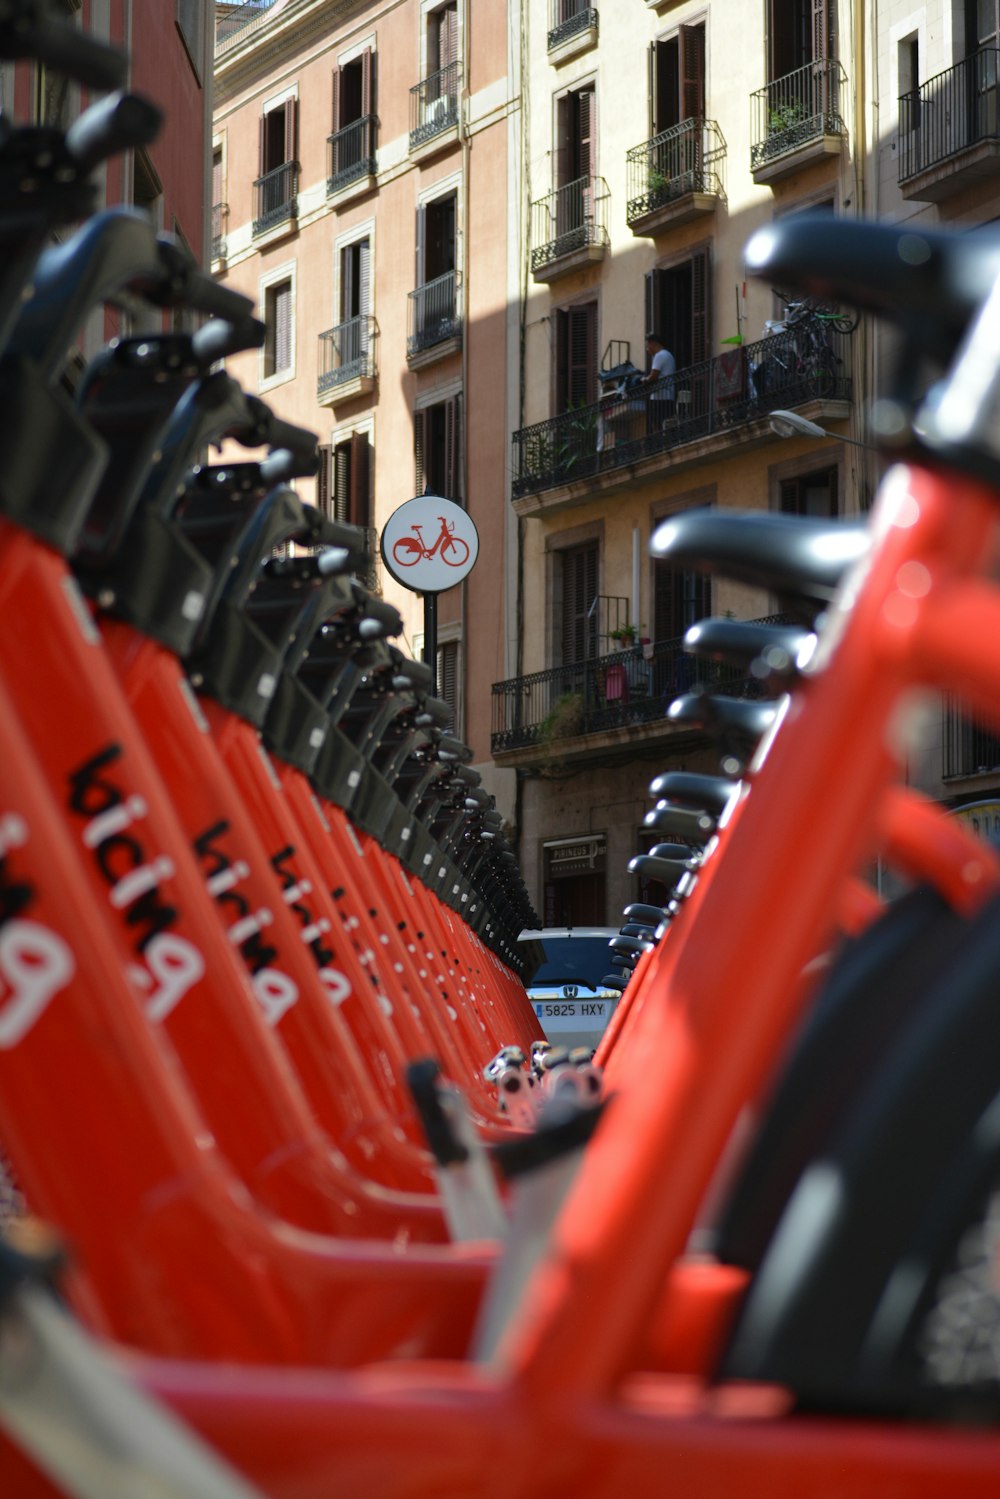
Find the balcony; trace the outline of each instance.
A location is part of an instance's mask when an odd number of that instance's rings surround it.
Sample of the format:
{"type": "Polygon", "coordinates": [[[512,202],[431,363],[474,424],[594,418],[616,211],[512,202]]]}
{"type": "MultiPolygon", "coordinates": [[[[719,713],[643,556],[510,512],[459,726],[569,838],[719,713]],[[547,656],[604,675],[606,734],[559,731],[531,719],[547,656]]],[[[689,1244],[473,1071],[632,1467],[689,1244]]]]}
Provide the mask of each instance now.
{"type": "Polygon", "coordinates": [[[253,236],[258,237],[279,229],[286,230],[297,226],[297,200],[299,180],[299,164],[295,162],[286,162],[255,181],[256,211],[253,223],[253,236]]]}
{"type": "Polygon", "coordinates": [[[903,197],[918,201],[941,201],[976,181],[1000,174],[1000,108],[998,104],[998,76],[1000,72],[1000,51],[986,47],[899,98],[898,178],[903,197]]]}
{"type": "Polygon", "coordinates": [[[841,92],[847,78],[839,61],[817,61],[770,83],[752,95],[751,170],[756,183],[765,184],[788,176],[804,167],[841,152],[847,131],[841,112],[841,92]]]}
{"type": "Polygon", "coordinates": [[[350,319],[319,335],[319,366],[317,384],[317,398],[321,405],[329,406],[370,393],[375,385],[377,328],[372,315],[362,315],[350,319]]]}
{"type": "Polygon", "coordinates": [[[342,194],[348,187],[355,187],[359,191],[370,187],[376,172],[376,116],[366,114],[328,137],[328,162],[327,195],[342,194]]]}
{"type": "Polygon", "coordinates": [[[720,174],[727,147],[716,122],[699,119],[688,119],[627,152],[627,194],[626,220],[635,235],[650,235],[714,211],[724,192],[720,174]]]}
{"type": "Polygon", "coordinates": [[[215,47],[216,55],[223,53],[246,39],[267,22],[276,0],[233,0],[233,4],[222,0],[215,6],[215,47]]]}
{"type": "Polygon", "coordinates": [[[460,350],[462,341],[462,315],[459,297],[461,277],[457,271],[451,271],[408,293],[407,360],[410,368],[418,368],[460,350]]]}
{"type": "Polygon", "coordinates": [[[228,218],[228,204],[219,203],[212,206],[212,233],[211,258],[213,262],[225,261],[227,254],[227,244],[225,234],[225,228],[228,218]]]}
{"type": "Polygon", "coordinates": [[[410,89],[410,118],[409,149],[411,156],[423,157],[448,144],[457,137],[459,117],[459,93],[461,82],[461,70],[458,62],[454,62],[425,79],[410,89]]]}
{"type": "Polygon", "coordinates": [[[811,347],[806,348],[800,330],[785,331],[676,372],[662,381],[640,384],[619,396],[610,396],[513,433],[512,499],[518,514],[535,514],[573,503],[579,496],[575,486],[583,480],[582,492],[592,497],[594,478],[630,468],[637,480],[660,471],[664,455],[674,464],[693,462],[721,452],[736,440],[745,445],[752,423],[762,428],[761,440],[772,439],[764,420],[769,412],[817,403],[825,420],[845,416],[851,393],[849,336],[830,329],[811,347]],[[535,500],[541,491],[561,491],[548,502],[535,500]]]}
{"type": "Polygon", "coordinates": [[[547,48],[550,62],[559,64],[595,45],[598,37],[598,11],[581,0],[549,0],[549,27],[547,41],[547,48]]]}
{"type": "Polygon", "coordinates": [[[946,698],[942,718],[942,775],[945,780],[958,778],[1000,774],[1000,737],[985,719],[978,715],[966,716],[953,698],[946,698]]]}
{"type": "Polygon", "coordinates": [[[665,713],[673,699],[701,684],[743,696],[756,696],[758,690],[742,670],[695,659],[684,650],[681,637],[599,655],[497,683],[492,686],[491,753],[509,764],[578,757],[601,752],[617,741],[634,738],[637,730],[645,737],[681,737],[698,731],[668,723],[665,713]]]}
{"type": "Polygon", "coordinates": [[[605,179],[587,176],[576,180],[553,190],[532,205],[532,245],[530,265],[534,281],[542,283],[551,282],[589,263],[603,260],[609,243],[607,224],[607,207],[610,196],[605,179]]]}

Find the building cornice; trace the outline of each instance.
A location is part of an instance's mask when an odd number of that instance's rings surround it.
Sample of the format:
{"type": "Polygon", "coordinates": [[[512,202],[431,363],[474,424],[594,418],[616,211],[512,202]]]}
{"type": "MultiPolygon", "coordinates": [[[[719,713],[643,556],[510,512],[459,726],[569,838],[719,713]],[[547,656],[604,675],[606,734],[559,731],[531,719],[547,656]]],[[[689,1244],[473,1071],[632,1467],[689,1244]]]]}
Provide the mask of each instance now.
{"type": "Polygon", "coordinates": [[[216,52],[214,59],[214,82],[216,107],[228,101],[259,77],[272,76],[282,61],[296,55],[330,34],[343,22],[354,16],[388,8],[369,0],[288,0],[276,13],[244,38],[216,52]]]}

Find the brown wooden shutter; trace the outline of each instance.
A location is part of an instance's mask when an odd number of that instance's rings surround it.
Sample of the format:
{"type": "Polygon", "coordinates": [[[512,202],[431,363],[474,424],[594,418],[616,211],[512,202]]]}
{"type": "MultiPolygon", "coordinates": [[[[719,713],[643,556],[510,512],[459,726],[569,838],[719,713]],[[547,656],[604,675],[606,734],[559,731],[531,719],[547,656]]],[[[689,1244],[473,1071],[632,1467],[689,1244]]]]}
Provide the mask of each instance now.
{"type": "Polygon", "coordinates": [[[331,473],[332,451],[330,445],[319,445],[317,450],[319,462],[316,479],[316,505],[322,514],[329,517],[331,513],[330,505],[331,501],[331,473]]]}
{"type": "Polygon", "coordinates": [[[439,48],[441,60],[438,66],[442,69],[457,61],[458,53],[458,27],[457,4],[450,4],[444,8],[440,14],[439,48]]]}
{"type": "Polygon", "coordinates": [[[285,282],[276,287],[273,294],[274,318],[274,373],[289,368],[292,361],[292,307],[291,282],[285,282]]]}
{"type": "Polygon", "coordinates": [[[365,527],[370,526],[370,451],[368,435],[364,432],[357,432],[352,434],[350,441],[350,487],[348,520],[350,524],[365,527]]]}
{"type": "MultiPolygon", "coordinates": [[[[341,72],[340,67],[333,69],[331,87],[331,132],[335,133],[341,129],[340,99],[341,93],[341,72]]],[[[333,170],[337,171],[337,166],[334,162],[333,170]]]]}
{"type": "Polygon", "coordinates": [[[259,166],[258,177],[264,177],[269,169],[268,158],[268,118],[266,114],[262,114],[259,120],[259,166]]]}
{"type": "Polygon", "coordinates": [[[702,119],[705,115],[705,34],[704,25],[682,26],[680,30],[681,81],[682,119],[702,119]]]}
{"type": "Polygon", "coordinates": [[[413,413],[414,438],[415,480],[414,495],[419,496],[425,492],[426,414],[425,410],[418,410],[413,413]]]}
{"type": "Polygon", "coordinates": [[[833,57],[832,34],[833,0],[812,0],[812,57],[814,62],[829,60],[833,57]]]}
{"type": "Polygon", "coordinates": [[[703,251],[692,257],[691,296],[691,335],[692,347],[691,362],[696,364],[709,358],[710,308],[709,302],[710,284],[708,251],[703,251]]]}
{"type": "Polygon", "coordinates": [[[583,89],[575,95],[577,110],[576,173],[578,178],[588,178],[594,175],[596,158],[594,134],[596,115],[595,93],[593,89],[583,89]]]}
{"type": "Polygon", "coordinates": [[[212,166],[212,200],[213,206],[221,205],[223,201],[224,190],[223,175],[222,152],[220,147],[213,151],[212,166]]]}
{"type": "Polygon", "coordinates": [[[462,468],[462,417],[461,394],[453,397],[446,402],[444,415],[445,423],[445,487],[443,497],[459,502],[463,499],[462,468]]]}
{"type": "Polygon", "coordinates": [[[583,546],[570,548],[561,553],[563,590],[562,613],[562,653],[564,664],[591,658],[596,652],[597,630],[597,610],[594,605],[597,594],[598,560],[598,543],[589,543],[583,546]]]}
{"type": "Polygon", "coordinates": [[[375,95],[376,73],[376,57],[373,49],[367,48],[362,55],[362,115],[366,116],[374,114],[376,109],[375,95]]]}
{"type": "Polygon", "coordinates": [[[458,683],[458,642],[447,642],[438,649],[437,658],[437,696],[450,705],[452,712],[452,732],[457,727],[458,683]]]}
{"type": "Polygon", "coordinates": [[[596,384],[597,378],[597,303],[591,302],[560,310],[556,314],[557,355],[556,372],[556,401],[558,414],[579,406],[592,404],[597,398],[596,384]]]}

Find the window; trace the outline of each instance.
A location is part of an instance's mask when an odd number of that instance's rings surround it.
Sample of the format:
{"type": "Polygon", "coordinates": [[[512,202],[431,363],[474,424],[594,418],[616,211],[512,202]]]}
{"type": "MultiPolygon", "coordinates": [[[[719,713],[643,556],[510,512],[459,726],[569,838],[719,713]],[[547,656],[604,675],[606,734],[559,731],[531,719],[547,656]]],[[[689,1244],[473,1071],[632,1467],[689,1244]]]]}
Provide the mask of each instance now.
{"type": "Polygon", "coordinates": [[[597,378],[597,302],[593,301],[558,310],[555,314],[555,402],[557,415],[578,407],[592,404],[598,399],[597,378]]]}
{"type": "Polygon", "coordinates": [[[998,86],[997,50],[1000,45],[1000,21],[998,0],[965,0],[965,21],[966,53],[971,56],[975,54],[974,71],[974,127],[977,138],[996,134],[998,123],[997,91],[998,86]]]}
{"type": "Polygon", "coordinates": [[[328,191],[334,192],[375,171],[375,52],[367,47],[359,56],[341,66],[333,75],[332,98],[332,134],[330,138],[330,169],[328,191]]]}
{"type": "Polygon", "coordinates": [[[253,233],[260,234],[296,214],[298,182],[297,141],[297,123],[298,101],[293,97],[289,97],[265,111],[260,120],[259,141],[259,176],[256,183],[257,193],[256,214],[253,225],[253,233]]]}
{"type": "MultiPolygon", "coordinates": [[[[427,44],[426,77],[430,77],[452,67],[458,60],[458,11],[457,0],[451,1],[431,11],[428,16],[426,38],[427,44]]],[[[442,86],[440,93],[447,93],[447,89],[442,86]]]]}
{"type": "Polygon", "coordinates": [[[769,0],[768,22],[769,42],[769,81],[780,79],[814,62],[834,60],[835,54],[835,0],[769,0]]]}
{"type": "Polygon", "coordinates": [[[789,478],[780,482],[778,496],[780,510],[785,513],[802,516],[835,517],[838,513],[839,468],[834,466],[789,478]]]}
{"type": "Polygon", "coordinates": [[[597,655],[598,637],[598,591],[599,545],[596,541],[562,549],[557,556],[560,586],[560,603],[558,619],[562,665],[568,665],[590,659],[597,655]]]}
{"type": "Polygon", "coordinates": [[[462,397],[457,395],[414,412],[414,438],[416,479],[415,494],[429,493],[461,503],[463,495],[462,452],[462,397]]]}
{"type": "Polygon", "coordinates": [[[263,351],[263,372],[265,380],[291,371],[293,364],[293,281],[289,278],[271,284],[265,289],[263,303],[265,330],[265,341],[263,351]]]}
{"type": "Polygon", "coordinates": [[[591,84],[560,97],[557,101],[556,186],[562,188],[569,184],[594,175],[596,163],[596,99],[594,86],[591,84]]]}
{"type": "Polygon", "coordinates": [[[202,74],[202,65],[204,46],[205,21],[203,0],[176,0],[176,23],[196,75],[200,81],[202,74]]]}
{"type": "Polygon", "coordinates": [[[348,348],[342,339],[342,363],[358,360],[367,349],[369,333],[368,320],[371,310],[371,265],[370,242],[367,236],[340,248],[339,321],[341,325],[351,323],[353,332],[344,328],[348,343],[354,343],[357,347],[348,348]]]}
{"type": "Polygon", "coordinates": [[[681,26],[675,36],[652,43],[650,50],[650,98],[652,134],[657,135],[687,120],[705,118],[705,29],[704,24],[681,26]]]}
{"type": "Polygon", "coordinates": [[[452,191],[418,206],[416,227],[417,287],[410,300],[408,335],[408,351],[411,355],[456,336],[462,331],[458,299],[459,280],[457,271],[458,249],[457,242],[458,202],[457,191],[452,191]]]}
{"type": "Polygon", "coordinates": [[[212,164],[212,259],[224,258],[226,252],[225,239],[225,231],[228,208],[224,200],[225,194],[223,152],[222,145],[213,147],[212,164]]]}
{"type": "Polygon", "coordinates": [[[708,251],[701,251],[675,266],[656,270],[647,274],[645,286],[645,309],[646,331],[657,331],[674,357],[678,370],[685,369],[708,359],[710,351],[710,312],[709,299],[710,285],[708,251]]]}
{"type": "Polygon", "coordinates": [[[371,523],[371,453],[368,432],[356,432],[330,446],[320,447],[320,466],[317,478],[317,505],[324,514],[340,523],[369,527],[371,523]]]}
{"type": "Polygon", "coordinates": [[[444,642],[438,646],[436,667],[437,685],[437,696],[449,704],[452,711],[450,733],[459,734],[459,641],[444,642]]]}
{"type": "Polygon", "coordinates": [[[657,641],[677,640],[682,637],[689,627],[711,614],[711,579],[706,575],[688,570],[664,561],[656,561],[653,565],[653,638],[657,641]]]}

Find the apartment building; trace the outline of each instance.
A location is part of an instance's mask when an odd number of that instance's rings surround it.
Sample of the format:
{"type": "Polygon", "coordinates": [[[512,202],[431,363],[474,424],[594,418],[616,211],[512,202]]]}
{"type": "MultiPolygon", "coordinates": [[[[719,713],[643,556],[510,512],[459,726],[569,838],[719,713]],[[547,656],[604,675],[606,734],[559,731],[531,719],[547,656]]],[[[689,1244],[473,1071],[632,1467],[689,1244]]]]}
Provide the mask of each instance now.
{"type": "MultiPolygon", "coordinates": [[[[467,581],[438,596],[438,680],[490,789],[496,774],[490,755],[489,684],[505,673],[507,547],[515,526],[507,497],[508,322],[517,303],[517,261],[508,251],[507,220],[516,160],[517,87],[509,75],[518,58],[504,4],[451,0],[247,0],[216,6],[213,267],[227,282],[257,300],[268,331],[262,351],[230,360],[231,372],[289,419],[321,433],[322,466],[317,480],[298,487],[331,516],[368,528],[374,552],[388,516],[411,497],[429,493],[463,505],[478,529],[481,559],[467,581]]],[[[373,580],[403,613],[409,650],[423,652],[424,603],[377,566],[373,580]]]]}
{"type": "MultiPolygon", "coordinates": [[[[874,87],[880,127],[873,137],[872,211],[913,226],[964,229],[996,222],[1000,215],[1000,11],[997,0],[942,0],[921,6],[903,2],[889,6],[880,26],[874,87]]],[[[935,717],[912,767],[913,778],[951,806],[965,808],[968,819],[996,834],[1000,829],[1000,738],[981,720],[964,718],[946,698],[939,726],[935,717]]]]}
{"type": "Polygon", "coordinates": [[[694,677],[680,640],[689,624],[710,613],[757,619],[775,614],[777,600],[650,560],[649,539],[660,520],[696,506],[745,507],[813,514],[853,514],[868,504],[875,475],[873,455],[839,440],[779,436],[768,417],[789,408],[838,435],[860,436],[859,392],[871,378],[870,330],[825,323],[811,343],[767,327],[782,317],[781,290],[745,281],[742,250],[753,231],[775,217],[809,208],[849,214],[866,210],[865,66],[871,42],[859,10],[829,0],[764,0],[752,6],[712,0],[529,0],[521,14],[526,29],[525,193],[532,207],[519,250],[529,271],[521,332],[525,349],[522,417],[513,435],[511,503],[520,523],[518,650],[515,671],[494,685],[493,754],[518,775],[522,868],[546,923],[605,921],[628,901],[663,893],[627,874],[627,860],[648,841],[641,827],[651,776],[669,768],[716,770],[718,757],[703,733],[665,719],[666,706],[694,677]],[[646,333],[656,331],[674,357],[677,372],[655,385],[636,384],[628,371],[647,369],[646,333]]]}

